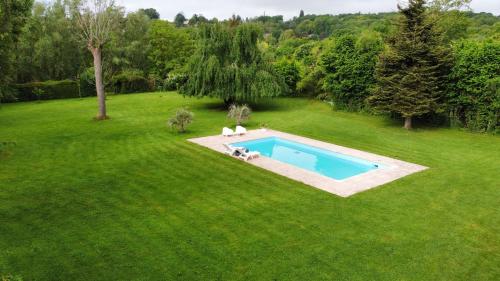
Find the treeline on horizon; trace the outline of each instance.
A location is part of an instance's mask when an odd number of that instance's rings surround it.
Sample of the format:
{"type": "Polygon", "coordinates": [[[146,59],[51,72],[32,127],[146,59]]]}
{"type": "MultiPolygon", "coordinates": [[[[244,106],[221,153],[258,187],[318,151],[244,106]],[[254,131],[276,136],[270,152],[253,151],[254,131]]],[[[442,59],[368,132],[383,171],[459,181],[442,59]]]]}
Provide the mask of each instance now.
{"type": "MultiPolygon", "coordinates": [[[[126,13],[124,8],[120,7],[114,12],[119,23],[112,34],[111,39],[103,48],[105,85],[107,92],[124,93],[169,90],[178,90],[189,78],[188,64],[199,45],[199,27],[216,23],[234,27],[244,24],[251,24],[260,30],[258,46],[264,58],[272,64],[288,86],[282,95],[318,98],[330,101],[336,108],[355,111],[372,111],[366,102],[376,83],[375,70],[380,55],[387,47],[387,43],[397,28],[398,13],[322,15],[309,15],[301,11],[296,17],[285,21],[282,16],[260,16],[244,19],[236,15],[224,20],[206,18],[196,14],[188,18],[180,12],[172,21],[162,20],[159,13],[153,8],[126,13]]],[[[92,57],[80,37],[80,32],[69,10],[69,1],[57,0],[50,3],[38,2],[34,4],[16,43],[9,83],[10,94],[3,94],[2,102],[74,97],[95,96],[95,85],[93,73],[92,57]]],[[[500,72],[500,17],[489,13],[475,13],[470,11],[448,10],[436,17],[436,23],[451,51],[452,63],[447,82],[446,96],[442,102],[446,103],[439,112],[421,116],[424,121],[445,123],[478,131],[499,131],[500,94],[498,89],[500,72]]]]}

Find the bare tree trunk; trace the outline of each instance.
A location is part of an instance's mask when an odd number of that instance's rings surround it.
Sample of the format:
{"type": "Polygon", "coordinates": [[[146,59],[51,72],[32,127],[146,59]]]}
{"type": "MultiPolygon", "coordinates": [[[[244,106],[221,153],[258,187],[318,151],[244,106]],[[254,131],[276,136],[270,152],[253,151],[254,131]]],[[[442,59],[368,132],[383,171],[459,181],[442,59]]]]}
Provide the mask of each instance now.
{"type": "Polygon", "coordinates": [[[108,119],[106,112],[105,96],[103,79],[102,66],[102,55],[100,47],[95,48],[91,46],[90,51],[92,52],[94,63],[95,78],[98,103],[99,109],[98,114],[96,118],[98,120],[103,120],[108,119]]]}
{"type": "Polygon", "coordinates": [[[412,117],[405,117],[404,128],[408,130],[412,129],[412,117]]]}

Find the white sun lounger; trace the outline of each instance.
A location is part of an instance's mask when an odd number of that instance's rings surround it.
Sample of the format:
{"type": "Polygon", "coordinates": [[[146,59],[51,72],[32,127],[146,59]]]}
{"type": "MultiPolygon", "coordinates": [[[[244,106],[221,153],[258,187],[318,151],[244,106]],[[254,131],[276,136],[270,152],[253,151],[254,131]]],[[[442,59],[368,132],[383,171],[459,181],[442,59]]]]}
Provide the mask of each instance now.
{"type": "Polygon", "coordinates": [[[235,134],[239,135],[243,135],[247,133],[247,132],[246,128],[245,128],[241,126],[236,126],[235,134]]]}
{"type": "Polygon", "coordinates": [[[227,143],[224,143],[223,145],[226,150],[224,153],[231,156],[235,156],[236,151],[239,151],[241,155],[242,154],[244,153],[244,149],[246,148],[240,147],[234,147],[227,143]]]}
{"type": "Polygon", "coordinates": [[[224,127],[222,130],[222,135],[225,136],[234,136],[235,134],[235,132],[231,129],[227,127],[224,127]]]}
{"type": "Polygon", "coordinates": [[[245,161],[247,161],[256,158],[260,156],[260,153],[255,151],[246,152],[244,147],[234,147],[227,143],[224,143],[223,146],[225,147],[226,151],[223,152],[226,154],[232,156],[234,156],[245,161]],[[240,153],[237,155],[236,151],[240,153]]]}

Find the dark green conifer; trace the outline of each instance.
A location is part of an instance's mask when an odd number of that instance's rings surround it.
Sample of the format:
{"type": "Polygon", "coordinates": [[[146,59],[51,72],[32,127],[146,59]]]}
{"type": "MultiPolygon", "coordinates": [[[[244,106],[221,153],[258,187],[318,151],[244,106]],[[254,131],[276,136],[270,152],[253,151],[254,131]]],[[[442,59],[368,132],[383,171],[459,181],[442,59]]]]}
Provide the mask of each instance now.
{"type": "Polygon", "coordinates": [[[367,99],[369,103],[376,111],[396,113],[405,118],[404,128],[411,130],[413,117],[433,112],[439,111],[442,103],[447,70],[448,50],[443,46],[441,34],[434,27],[434,23],[429,20],[425,0],[410,0],[408,6],[404,8],[398,5],[401,17],[398,23],[399,27],[398,32],[389,39],[387,49],[380,55],[376,71],[377,86],[372,96],[367,99]]]}

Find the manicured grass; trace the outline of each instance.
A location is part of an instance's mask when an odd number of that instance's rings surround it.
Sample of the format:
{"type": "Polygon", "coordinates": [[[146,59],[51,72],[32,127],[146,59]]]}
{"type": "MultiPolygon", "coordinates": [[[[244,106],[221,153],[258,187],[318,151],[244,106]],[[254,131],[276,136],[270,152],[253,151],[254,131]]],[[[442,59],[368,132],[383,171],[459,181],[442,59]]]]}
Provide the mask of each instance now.
{"type": "Polygon", "coordinates": [[[271,128],[372,152],[424,165],[430,169],[348,198],[340,198],[187,142],[186,138],[217,134],[223,125],[231,125],[216,100],[184,98],[173,93],[110,96],[108,103],[111,120],[95,123],[96,102],[94,98],[1,105],[0,111],[0,141],[13,141],[0,155],[0,276],[14,275],[27,280],[374,280],[499,280],[500,273],[500,138],[446,129],[420,129],[410,132],[381,117],[333,111],[323,102],[299,99],[280,99],[258,107],[248,125],[253,128],[264,122],[271,128]],[[180,106],[188,106],[195,114],[195,121],[186,134],[179,135],[166,128],[166,120],[180,106]]]}

